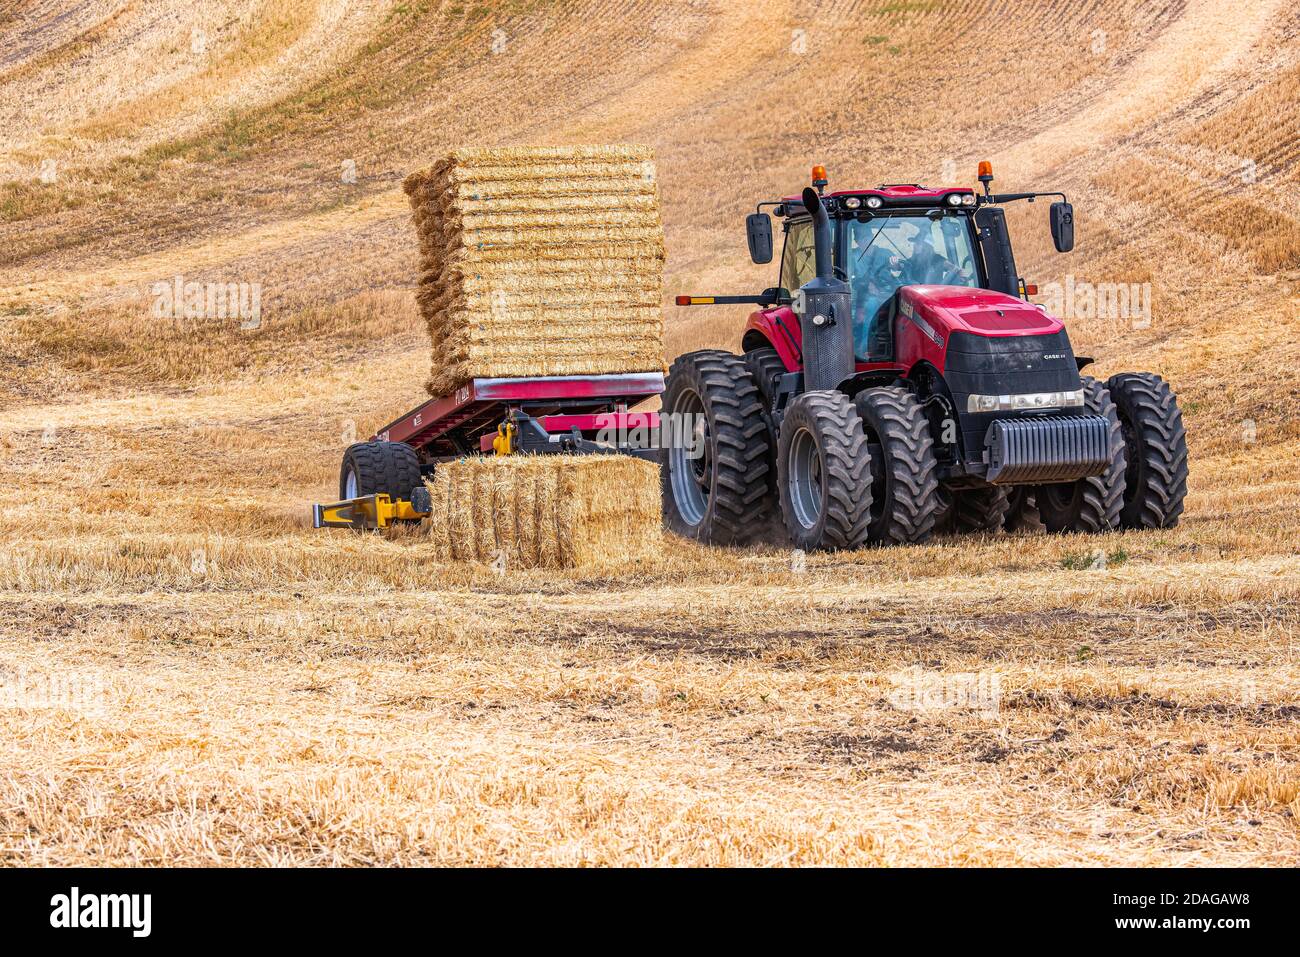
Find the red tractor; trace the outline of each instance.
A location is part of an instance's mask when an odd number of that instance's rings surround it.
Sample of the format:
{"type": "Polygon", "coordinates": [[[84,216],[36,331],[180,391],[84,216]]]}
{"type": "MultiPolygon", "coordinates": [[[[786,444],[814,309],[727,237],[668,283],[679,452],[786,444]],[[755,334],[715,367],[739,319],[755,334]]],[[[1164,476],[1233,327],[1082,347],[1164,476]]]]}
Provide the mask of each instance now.
{"type": "Polygon", "coordinates": [[[940,531],[989,531],[1033,525],[1058,533],[1173,527],[1182,511],[1187,479],[1186,437],[1175,395],[1159,375],[1123,372],[1103,382],[1079,374],[1091,359],[1075,356],[1062,322],[1026,299],[1029,290],[1017,274],[1002,204],[1053,196],[1049,219],[1055,249],[1062,254],[1074,248],[1073,210],[1063,193],[990,193],[991,167],[980,163],[981,196],[969,188],[932,189],[913,184],[826,192],[825,170],[818,166],[802,195],[760,204],[746,222],[751,259],[760,265],[773,261],[772,219],[763,207],[773,207],[785,233],[778,284],[756,296],[680,296],[678,305],[755,303],[741,339],[743,356],[711,349],[682,355],[672,364],[663,398],[663,412],[694,416],[697,442],[668,449],[664,459],[664,511],[673,530],[702,542],[729,543],[750,539],[777,507],[796,548],[821,549],[921,542],[940,531]]]}

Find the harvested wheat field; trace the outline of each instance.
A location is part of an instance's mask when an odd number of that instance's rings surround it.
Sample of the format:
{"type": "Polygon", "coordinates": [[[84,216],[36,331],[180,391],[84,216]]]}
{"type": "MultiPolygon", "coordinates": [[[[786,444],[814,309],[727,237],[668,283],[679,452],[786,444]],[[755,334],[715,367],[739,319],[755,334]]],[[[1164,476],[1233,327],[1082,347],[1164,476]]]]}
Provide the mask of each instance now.
{"type": "MultiPolygon", "coordinates": [[[[103,0],[66,14],[44,0],[19,0],[0,15],[0,581],[0,859],[5,864],[1284,865],[1300,857],[1300,445],[1295,372],[1300,366],[1300,12],[1281,0],[841,2],[645,0],[491,4],[103,0]],[[1078,314],[1067,321],[1076,353],[1097,356],[1098,375],[1152,369],[1178,389],[1191,448],[1190,494],[1177,529],[1084,538],[1018,535],[937,538],[925,546],[798,556],[780,544],[712,549],[666,535],[658,557],[607,555],[565,570],[479,561],[455,562],[421,529],[370,536],[310,529],[309,503],[333,498],[342,450],[425,399],[432,344],[418,294],[426,272],[403,181],[458,148],[645,144],[657,173],[630,193],[645,211],[660,202],[667,259],[645,270],[642,291],[661,296],[667,357],[704,346],[738,349],[745,306],[676,311],[672,293],[754,293],[775,282],[775,270],[748,263],[743,218],[758,203],[802,188],[812,163],[826,163],[833,184],[973,182],[976,161],[992,160],[1001,190],[1065,189],[1079,217],[1076,252],[1053,253],[1042,202],[1010,213],[1020,273],[1037,285],[1150,284],[1150,322],[1078,314]],[[219,285],[230,308],[186,310],[219,285]]],[[[602,276],[615,247],[581,264],[602,276]]]]}

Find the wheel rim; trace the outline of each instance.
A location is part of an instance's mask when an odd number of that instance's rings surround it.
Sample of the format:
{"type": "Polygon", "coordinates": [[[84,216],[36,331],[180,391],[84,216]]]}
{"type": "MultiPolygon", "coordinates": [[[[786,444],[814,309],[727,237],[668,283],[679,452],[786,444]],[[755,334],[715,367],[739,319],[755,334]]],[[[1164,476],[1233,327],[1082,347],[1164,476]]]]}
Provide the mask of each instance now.
{"type": "Polygon", "coordinates": [[[817,525],[821,515],[823,496],[822,455],[815,436],[808,429],[800,429],[792,438],[789,454],[789,470],[788,489],[792,510],[796,519],[803,528],[812,529],[817,525]]]}
{"type": "Polygon", "coordinates": [[[702,451],[696,458],[691,457],[689,448],[683,447],[683,443],[675,443],[669,451],[669,475],[674,501],[683,521],[692,526],[698,525],[704,520],[711,492],[712,474],[712,451],[707,418],[704,414],[703,401],[695,391],[687,389],[678,395],[671,412],[681,415],[695,416],[694,446],[702,451]]]}
{"type": "Polygon", "coordinates": [[[349,469],[346,475],[344,496],[345,500],[359,497],[358,483],[355,470],[349,469]]]}

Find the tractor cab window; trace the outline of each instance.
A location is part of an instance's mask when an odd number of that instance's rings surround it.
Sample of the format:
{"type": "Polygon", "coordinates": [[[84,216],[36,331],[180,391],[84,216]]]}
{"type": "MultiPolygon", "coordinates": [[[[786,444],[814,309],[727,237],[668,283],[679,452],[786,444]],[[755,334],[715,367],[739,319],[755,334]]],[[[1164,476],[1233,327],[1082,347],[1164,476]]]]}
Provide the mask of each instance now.
{"type": "Polygon", "coordinates": [[[919,284],[979,286],[979,278],[974,258],[969,225],[965,217],[953,216],[932,219],[922,214],[876,216],[865,221],[849,220],[845,226],[847,233],[845,247],[848,277],[852,288],[855,352],[860,360],[880,360],[892,357],[892,335],[890,311],[895,293],[901,286],[919,284]]]}
{"type": "Polygon", "coordinates": [[[780,286],[793,292],[810,280],[815,276],[815,249],[811,222],[805,221],[789,225],[786,231],[781,267],[780,286]]]}

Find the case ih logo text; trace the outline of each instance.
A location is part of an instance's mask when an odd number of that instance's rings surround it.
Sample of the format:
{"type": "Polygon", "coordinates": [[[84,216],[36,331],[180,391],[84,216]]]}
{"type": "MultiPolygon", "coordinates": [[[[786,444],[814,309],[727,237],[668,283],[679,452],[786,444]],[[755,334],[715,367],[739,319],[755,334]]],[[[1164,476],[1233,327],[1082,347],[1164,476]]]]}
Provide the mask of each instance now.
{"type": "Polygon", "coordinates": [[[133,936],[138,938],[149,937],[151,930],[151,894],[82,894],[75,885],[68,894],[54,895],[51,899],[50,925],[55,928],[130,928],[133,936]]]}

